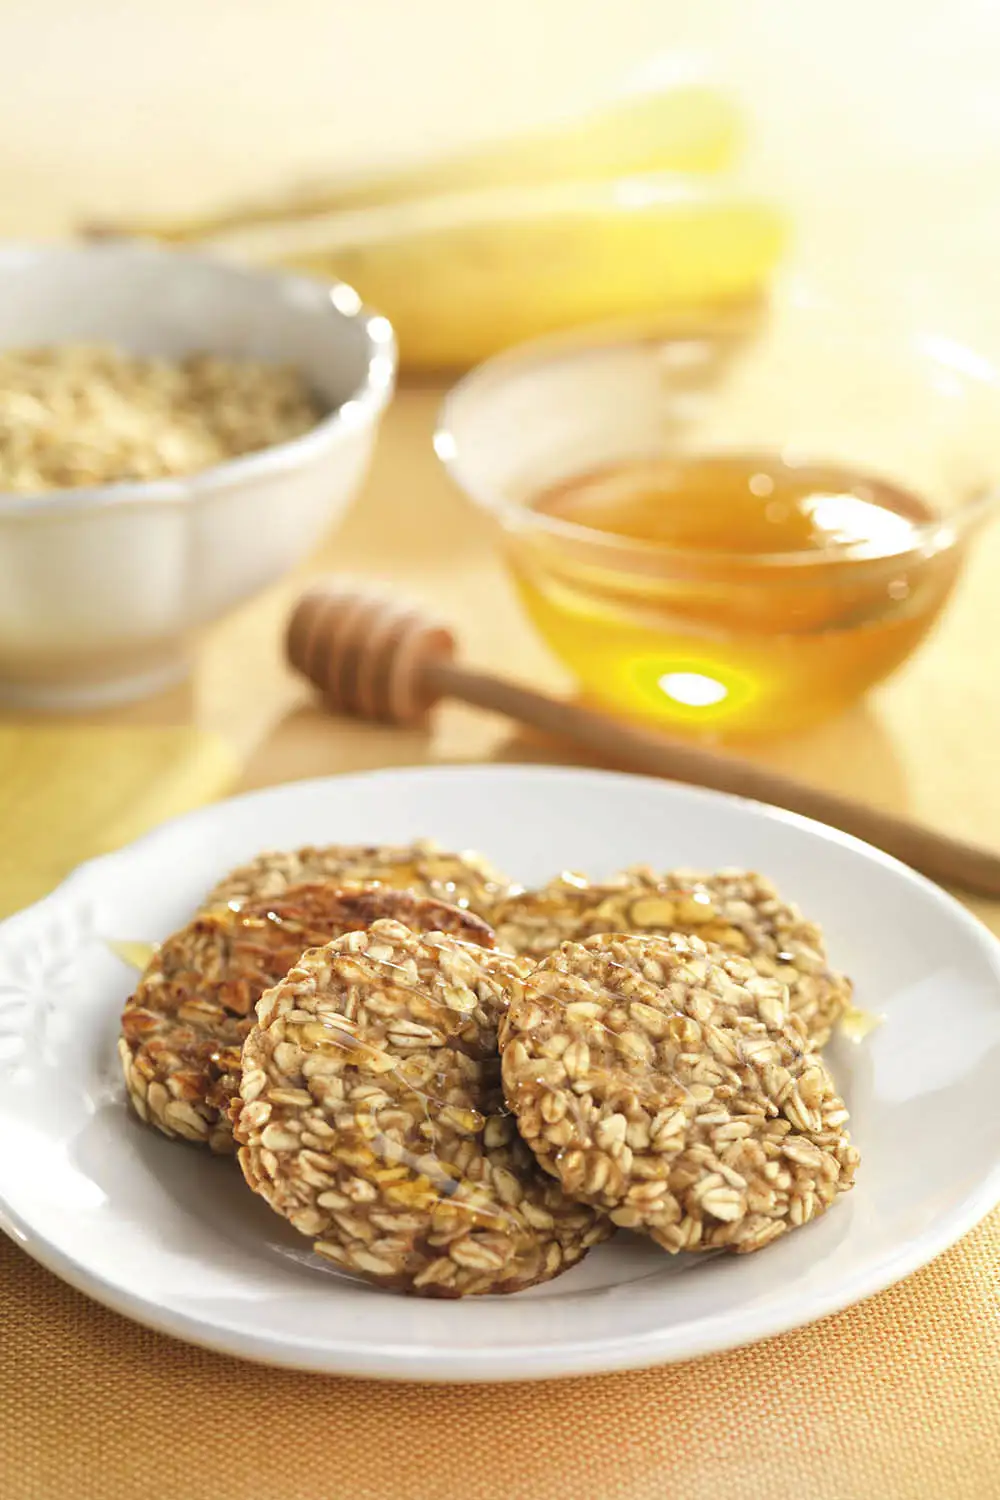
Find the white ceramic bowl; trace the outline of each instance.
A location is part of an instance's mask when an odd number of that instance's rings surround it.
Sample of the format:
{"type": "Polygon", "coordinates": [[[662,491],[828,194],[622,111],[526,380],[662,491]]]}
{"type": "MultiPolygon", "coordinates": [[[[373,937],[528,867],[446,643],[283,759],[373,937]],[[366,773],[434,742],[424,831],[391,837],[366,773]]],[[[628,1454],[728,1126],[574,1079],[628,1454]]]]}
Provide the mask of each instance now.
{"type": "Polygon", "coordinates": [[[365,473],[381,413],[390,397],[395,369],[395,343],[389,322],[363,308],[353,289],[138,245],[0,248],[0,347],[94,341],[111,343],[141,354],[177,357],[197,351],[295,364],[330,408],[327,417],[301,437],[182,478],[59,491],[31,497],[0,493],[0,701],[9,705],[70,710],[143,696],[185,675],[192,633],[291,569],[342,514],[365,473]]]}

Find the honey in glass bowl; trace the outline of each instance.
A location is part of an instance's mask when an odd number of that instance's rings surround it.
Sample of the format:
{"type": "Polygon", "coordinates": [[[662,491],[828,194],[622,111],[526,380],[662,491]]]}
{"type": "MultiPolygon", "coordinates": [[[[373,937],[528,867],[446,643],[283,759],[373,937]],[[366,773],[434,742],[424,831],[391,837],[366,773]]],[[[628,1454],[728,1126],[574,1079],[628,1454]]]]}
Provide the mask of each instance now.
{"type": "Polygon", "coordinates": [[[801,289],[768,309],[737,310],[680,328],[591,329],[506,352],[466,376],[446,398],[435,439],[436,450],[461,488],[491,519],[528,617],[580,684],[583,697],[610,712],[715,740],[777,735],[834,713],[895,669],[921,641],[946,601],[977,525],[997,507],[1000,488],[1000,378],[992,365],[961,343],[836,306],[801,289]]]}
{"type": "Polygon", "coordinates": [[[529,504],[541,516],[650,549],[625,575],[615,556],[581,555],[571,535],[558,533],[512,550],[512,569],[529,617],[593,699],[619,714],[656,718],[675,727],[731,734],[777,733],[835,710],[905,659],[942,606],[956,574],[956,549],[924,546],[921,540],[935,513],[921,498],[888,482],[835,463],[791,463],[769,454],[743,452],[611,463],[545,487],[529,504]]]}

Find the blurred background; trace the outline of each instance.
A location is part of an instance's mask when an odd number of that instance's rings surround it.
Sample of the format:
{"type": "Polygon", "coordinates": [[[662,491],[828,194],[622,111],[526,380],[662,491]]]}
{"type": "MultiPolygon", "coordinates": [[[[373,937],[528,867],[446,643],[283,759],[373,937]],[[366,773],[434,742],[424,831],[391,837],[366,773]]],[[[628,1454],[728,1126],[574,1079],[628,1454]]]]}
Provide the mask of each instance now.
{"type": "MultiPolygon", "coordinates": [[[[56,239],[87,225],[165,225],[319,181],[341,188],[581,117],[636,83],[706,77],[736,120],[737,143],[716,179],[721,195],[742,194],[778,218],[786,239],[764,252],[749,282],[765,290],[804,274],[848,308],[854,329],[888,308],[919,327],[965,339],[988,357],[1000,356],[1000,300],[993,295],[1000,244],[996,189],[1000,160],[1000,9],[990,0],[843,0],[836,7],[736,0],[510,0],[498,7],[453,0],[283,0],[142,0],[0,0],[0,235],[8,239],[56,239]]],[[[885,685],[807,734],[752,745],[747,753],[818,782],[857,791],[861,766],[869,797],[970,834],[980,830],[1000,703],[981,645],[1000,632],[997,539],[978,546],[941,626],[885,685]]],[[[343,527],[313,550],[305,573],[337,567],[385,576],[456,621],[470,657],[563,694],[574,685],[530,628],[501,565],[496,539],[441,471],[431,445],[437,411],[454,372],[429,379],[403,336],[403,385],[381,431],[370,476],[343,527]]],[[[454,707],[441,714],[431,743],[399,732],[330,725],[281,658],[281,628],[305,574],[301,568],[212,626],[199,640],[193,677],[181,687],[89,718],[104,726],[177,726],[224,735],[235,767],[197,793],[385,762],[533,754],[516,733],[454,707]]],[[[186,794],[144,810],[113,833],[115,838],[192,799],[186,794]]],[[[409,261],[386,258],[392,288],[407,289],[409,261]]],[[[363,285],[360,290],[397,322],[397,308],[363,285]]],[[[997,470],[1000,456],[979,430],[977,442],[997,470]]]]}
{"type": "MultiPolygon", "coordinates": [[[[564,115],[603,95],[660,54],[694,53],[745,102],[753,123],[744,172],[795,207],[799,256],[846,283],[883,276],[898,296],[918,302],[933,290],[960,315],[962,279],[994,257],[1000,232],[993,183],[1000,143],[1000,16],[990,0],[894,0],[791,6],[775,0],[687,5],[674,0],[509,0],[502,8],[444,0],[369,0],[357,6],[338,0],[214,0],[210,6],[187,0],[89,0],[5,0],[0,7],[0,228],[9,235],[60,229],[71,216],[195,209],[312,174],[358,173],[376,164],[399,164],[564,115]]],[[[1000,308],[980,306],[981,329],[1000,330],[1000,308]]]]}

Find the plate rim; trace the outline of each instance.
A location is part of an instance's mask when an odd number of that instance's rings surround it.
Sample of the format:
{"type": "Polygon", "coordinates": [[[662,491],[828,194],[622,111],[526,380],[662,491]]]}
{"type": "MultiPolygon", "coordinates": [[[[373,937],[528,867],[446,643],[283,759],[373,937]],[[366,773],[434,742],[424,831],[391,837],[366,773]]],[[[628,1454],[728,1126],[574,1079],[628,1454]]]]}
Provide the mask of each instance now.
{"type": "MultiPolygon", "coordinates": [[[[643,1368],[695,1358],[754,1343],[819,1321],[871,1297],[936,1259],[978,1224],[1000,1201],[1000,1158],[948,1217],[867,1270],[809,1298],[808,1311],[792,1302],[782,1310],[755,1308],[710,1318],[679,1349],[671,1347],[672,1328],[652,1329],[648,1334],[583,1340],[541,1352],[530,1346],[455,1348],[423,1344],[381,1345],[367,1356],[355,1342],[259,1334],[160,1306],[118,1286],[33,1230],[0,1194],[0,1229],[33,1259],[76,1290],[141,1325],[210,1350],[267,1365],[352,1377],[435,1383],[535,1380],[643,1368]]],[[[44,897],[0,921],[0,946],[9,931],[63,905],[92,880],[170,835],[178,826],[210,822],[220,808],[251,803],[293,789],[304,794],[331,786],[402,777],[436,781],[459,775],[651,784],[709,804],[736,804],[852,850],[924,892],[974,939],[1000,979],[1000,939],[954,896],[896,858],[854,836],[810,818],[748,798],[661,778],[587,767],[524,763],[467,762],[379,768],[282,782],[224,798],[170,818],[121,847],[82,862],[44,897]]]]}

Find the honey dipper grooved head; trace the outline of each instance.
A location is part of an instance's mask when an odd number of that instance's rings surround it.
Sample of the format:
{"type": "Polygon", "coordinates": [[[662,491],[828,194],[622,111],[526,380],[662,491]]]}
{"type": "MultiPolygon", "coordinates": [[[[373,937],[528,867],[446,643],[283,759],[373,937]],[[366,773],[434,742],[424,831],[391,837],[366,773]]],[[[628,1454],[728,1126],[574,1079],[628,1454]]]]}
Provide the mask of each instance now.
{"type": "Polygon", "coordinates": [[[428,669],[433,663],[454,657],[455,639],[448,629],[411,606],[394,601],[361,586],[329,580],[312,587],[296,604],[287,627],[286,654],[292,667],[318,686],[331,710],[365,719],[401,724],[418,722],[439,696],[429,679],[428,669]]]}

